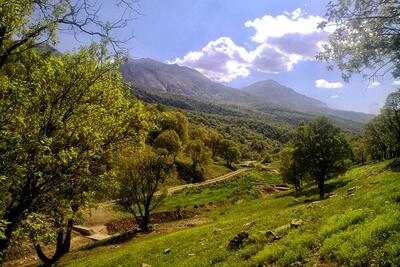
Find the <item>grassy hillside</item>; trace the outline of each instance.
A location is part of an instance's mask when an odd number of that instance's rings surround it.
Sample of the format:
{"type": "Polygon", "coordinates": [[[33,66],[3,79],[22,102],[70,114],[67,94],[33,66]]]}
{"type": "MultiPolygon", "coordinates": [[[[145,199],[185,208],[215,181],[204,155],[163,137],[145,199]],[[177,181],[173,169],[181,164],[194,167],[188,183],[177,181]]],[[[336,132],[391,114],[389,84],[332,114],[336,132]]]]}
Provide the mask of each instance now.
{"type": "MultiPolygon", "coordinates": [[[[328,182],[327,189],[331,196],[322,200],[318,199],[316,186],[307,186],[301,194],[297,194],[292,191],[273,196],[265,197],[260,196],[240,198],[240,192],[235,192],[236,200],[230,205],[224,206],[199,215],[210,219],[208,223],[170,233],[151,234],[134,239],[115,248],[109,246],[73,253],[63,260],[65,266],[140,266],[144,263],[154,266],[260,266],[264,264],[281,266],[298,265],[312,266],[315,264],[329,266],[341,265],[354,266],[376,265],[385,266],[400,266],[400,179],[399,166],[394,166],[391,161],[351,169],[342,177],[328,182]],[[244,244],[244,248],[237,251],[230,251],[226,249],[230,240],[241,231],[248,231],[249,237],[244,244]],[[271,229],[282,238],[274,241],[270,238],[266,238],[264,233],[271,229]],[[294,219],[301,219],[304,223],[295,229],[286,226],[294,219]],[[162,253],[168,248],[172,251],[168,254],[162,253]]],[[[208,200],[223,194],[221,190],[212,190],[207,189],[181,196],[181,203],[196,198],[208,200]]],[[[280,181],[265,177],[274,178],[268,174],[264,175],[250,170],[242,176],[243,181],[255,179],[256,176],[261,177],[259,181],[274,183],[280,181]]],[[[251,187],[237,186],[248,192],[254,189],[255,183],[251,187]]],[[[178,199],[180,195],[174,195],[168,200],[178,199]]]]}

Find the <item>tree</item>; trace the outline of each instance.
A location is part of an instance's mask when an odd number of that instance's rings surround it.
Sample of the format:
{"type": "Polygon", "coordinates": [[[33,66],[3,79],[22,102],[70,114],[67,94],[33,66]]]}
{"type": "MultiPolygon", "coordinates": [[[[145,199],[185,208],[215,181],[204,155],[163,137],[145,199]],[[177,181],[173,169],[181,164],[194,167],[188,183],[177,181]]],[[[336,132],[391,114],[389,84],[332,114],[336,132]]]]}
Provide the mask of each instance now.
{"type": "Polygon", "coordinates": [[[177,133],[173,130],[166,130],[162,132],[161,132],[155,140],[154,143],[154,147],[157,148],[165,149],[167,150],[169,154],[173,155],[174,161],[175,162],[177,154],[178,154],[181,149],[181,144],[180,139],[177,133]]]}
{"type": "Polygon", "coordinates": [[[121,16],[114,21],[106,21],[99,16],[103,6],[95,0],[65,0],[61,1],[49,0],[9,0],[5,1],[0,1],[0,69],[8,62],[17,62],[21,59],[20,55],[29,49],[41,47],[47,43],[57,43],[57,32],[60,30],[72,32],[76,38],[79,33],[88,35],[94,38],[98,38],[108,43],[117,51],[121,49],[123,43],[128,40],[121,40],[115,37],[115,31],[124,27],[133,19],[133,15],[137,13],[135,0],[121,0],[115,1],[115,8],[119,8],[121,16]]]}
{"type": "Polygon", "coordinates": [[[382,76],[391,71],[393,77],[400,77],[400,13],[399,2],[395,0],[336,0],[329,3],[327,7],[326,20],[319,25],[322,28],[334,26],[336,30],[330,35],[328,44],[323,45],[323,51],[317,56],[320,60],[327,61],[331,70],[335,63],[342,72],[343,79],[347,81],[353,73],[362,73],[370,78],[374,78],[382,76]]]}
{"type": "Polygon", "coordinates": [[[189,126],[189,122],[186,116],[180,112],[174,111],[171,111],[163,113],[160,119],[161,130],[163,131],[168,130],[174,130],[178,135],[181,141],[181,142],[185,144],[188,139],[189,126]]]}
{"type": "Polygon", "coordinates": [[[299,150],[296,151],[293,146],[287,145],[280,151],[279,155],[279,159],[280,165],[279,170],[285,182],[289,183],[294,185],[296,191],[301,191],[301,181],[305,176],[306,171],[303,166],[304,165],[301,159],[301,154],[299,150]]]}
{"type": "Polygon", "coordinates": [[[355,156],[357,162],[361,163],[361,165],[364,165],[368,158],[368,147],[365,138],[361,137],[355,142],[355,143],[353,146],[353,152],[355,156]]]}
{"type": "Polygon", "coordinates": [[[203,142],[199,140],[193,140],[189,141],[185,148],[185,152],[187,156],[191,159],[192,163],[192,175],[194,176],[192,180],[195,182],[199,182],[201,179],[198,178],[196,174],[198,173],[197,170],[200,167],[202,170],[202,166],[208,162],[211,158],[212,153],[210,149],[209,148],[205,146],[203,142]]]}
{"type": "Polygon", "coordinates": [[[340,128],[332,125],[326,117],[318,117],[305,126],[301,125],[298,127],[296,136],[294,142],[294,147],[295,151],[302,160],[303,168],[306,168],[309,176],[317,181],[320,196],[323,197],[325,192],[324,187],[325,181],[342,173],[346,168],[346,159],[348,159],[351,151],[349,146],[346,140],[342,134],[340,128]]]}
{"type": "Polygon", "coordinates": [[[400,91],[396,91],[388,96],[384,106],[382,109],[380,114],[365,125],[364,138],[367,145],[367,149],[372,158],[378,160],[382,160],[392,158],[400,155],[400,91]]]}
{"type": "Polygon", "coordinates": [[[129,95],[129,87],[123,85],[117,62],[101,61],[103,51],[101,47],[94,45],[89,48],[83,49],[77,54],[66,54],[58,57],[45,55],[31,50],[24,55],[24,64],[8,65],[1,70],[2,96],[0,106],[9,106],[17,110],[17,114],[4,118],[0,113],[3,123],[0,132],[0,177],[5,177],[4,188],[6,192],[1,200],[0,219],[7,222],[4,233],[6,239],[0,239],[0,252],[5,252],[16,230],[30,214],[39,213],[61,224],[53,226],[57,237],[57,252],[50,258],[45,257],[38,245],[37,240],[33,240],[39,256],[47,263],[52,263],[69,250],[72,228],[79,210],[88,201],[88,197],[98,187],[102,177],[107,170],[104,166],[109,152],[127,144],[134,146],[143,144],[146,134],[152,126],[152,121],[141,103],[132,101],[129,95]],[[6,96],[9,87],[22,98],[17,102],[6,96]]]}
{"type": "Polygon", "coordinates": [[[230,140],[225,139],[223,140],[222,140],[220,144],[219,153],[226,161],[226,166],[229,168],[233,168],[232,163],[238,160],[239,160],[240,156],[241,155],[239,146],[234,142],[230,140]]]}
{"type": "Polygon", "coordinates": [[[167,157],[156,153],[148,148],[137,155],[136,153],[126,152],[120,157],[117,164],[116,173],[118,178],[119,186],[117,196],[118,204],[134,215],[135,219],[141,230],[145,231],[149,231],[149,221],[151,212],[155,210],[162,202],[166,196],[166,191],[157,194],[168,176],[172,166],[167,157]]]}
{"type": "Polygon", "coordinates": [[[223,136],[217,131],[213,129],[201,127],[197,128],[192,131],[192,139],[195,140],[199,140],[203,141],[205,145],[211,149],[214,158],[218,152],[218,150],[220,142],[223,138],[223,136]]]}

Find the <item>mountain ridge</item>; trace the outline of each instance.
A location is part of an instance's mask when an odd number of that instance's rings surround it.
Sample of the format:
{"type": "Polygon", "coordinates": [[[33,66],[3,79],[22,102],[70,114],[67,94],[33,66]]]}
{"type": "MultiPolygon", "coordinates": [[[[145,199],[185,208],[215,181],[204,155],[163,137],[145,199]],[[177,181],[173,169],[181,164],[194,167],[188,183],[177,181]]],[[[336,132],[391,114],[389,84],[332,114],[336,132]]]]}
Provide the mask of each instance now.
{"type": "Polygon", "coordinates": [[[321,115],[332,115],[347,120],[352,120],[356,122],[365,123],[372,119],[372,115],[359,112],[339,110],[330,108],[326,103],[299,93],[295,90],[272,80],[259,81],[248,86],[238,89],[227,86],[213,81],[209,79],[196,70],[175,64],[167,64],[149,58],[135,59],[130,58],[125,60],[120,69],[125,81],[131,82],[136,87],[151,93],[159,93],[175,95],[180,95],[204,101],[208,101],[217,104],[231,104],[248,107],[261,112],[267,112],[272,108],[279,108],[288,111],[300,112],[310,114],[314,116],[321,115]]]}

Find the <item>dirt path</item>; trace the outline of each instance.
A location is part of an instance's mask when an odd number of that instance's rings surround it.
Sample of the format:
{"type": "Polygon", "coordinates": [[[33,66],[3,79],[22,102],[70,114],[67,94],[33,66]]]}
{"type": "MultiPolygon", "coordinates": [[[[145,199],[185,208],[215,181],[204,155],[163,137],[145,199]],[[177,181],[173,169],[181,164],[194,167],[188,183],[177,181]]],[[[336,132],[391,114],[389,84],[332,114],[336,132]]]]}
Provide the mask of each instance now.
{"type": "Polygon", "coordinates": [[[235,176],[249,169],[250,168],[241,168],[241,169],[234,171],[228,173],[224,175],[198,183],[186,184],[172,187],[168,188],[168,194],[171,194],[175,192],[183,190],[187,188],[193,188],[211,184],[226,180],[235,176]]]}
{"type": "MultiPolygon", "coordinates": [[[[114,205],[115,201],[109,201],[98,204],[97,208],[91,210],[89,217],[83,225],[82,227],[86,228],[93,233],[90,235],[84,235],[76,233],[74,234],[72,248],[77,248],[87,244],[96,240],[100,240],[111,237],[107,232],[105,224],[113,219],[114,215],[109,209],[110,206],[114,205]]],[[[188,184],[171,187],[167,189],[169,195],[175,192],[183,190],[187,188],[194,188],[212,184],[229,179],[251,168],[249,167],[245,167],[228,173],[221,176],[198,183],[188,184]]],[[[153,233],[162,232],[168,232],[187,227],[208,222],[210,218],[193,218],[187,221],[179,222],[159,228],[158,226],[153,233]]],[[[39,263],[39,261],[34,253],[21,259],[18,259],[5,263],[5,267],[12,266],[34,266],[39,263]]]]}

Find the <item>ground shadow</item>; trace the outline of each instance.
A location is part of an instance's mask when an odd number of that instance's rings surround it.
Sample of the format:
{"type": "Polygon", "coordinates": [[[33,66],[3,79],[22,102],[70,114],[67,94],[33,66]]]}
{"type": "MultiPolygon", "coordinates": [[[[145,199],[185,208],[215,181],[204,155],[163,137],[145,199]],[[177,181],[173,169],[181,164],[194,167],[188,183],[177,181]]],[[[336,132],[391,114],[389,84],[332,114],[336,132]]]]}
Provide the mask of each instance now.
{"type": "MultiPolygon", "coordinates": [[[[310,184],[305,186],[304,187],[301,191],[294,191],[286,194],[282,194],[275,197],[279,198],[291,196],[296,198],[301,197],[306,197],[319,196],[319,194],[318,187],[314,184],[310,184]]],[[[351,180],[337,180],[339,181],[329,182],[325,184],[325,194],[326,196],[330,194],[333,191],[337,189],[345,186],[351,180]]]]}
{"type": "Polygon", "coordinates": [[[388,169],[394,172],[400,172],[400,159],[398,158],[394,160],[389,164],[387,166],[388,169]]]}
{"type": "Polygon", "coordinates": [[[79,250],[83,251],[86,250],[90,250],[97,247],[111,245],[115,245],[123,243],[130,240],[134,237],[139,233],[143,231],[141,231],[136,229],[131,231],[123,233],[119,235],[111,237],[111,238],[95,242],[81,248],[79,250]]]}

